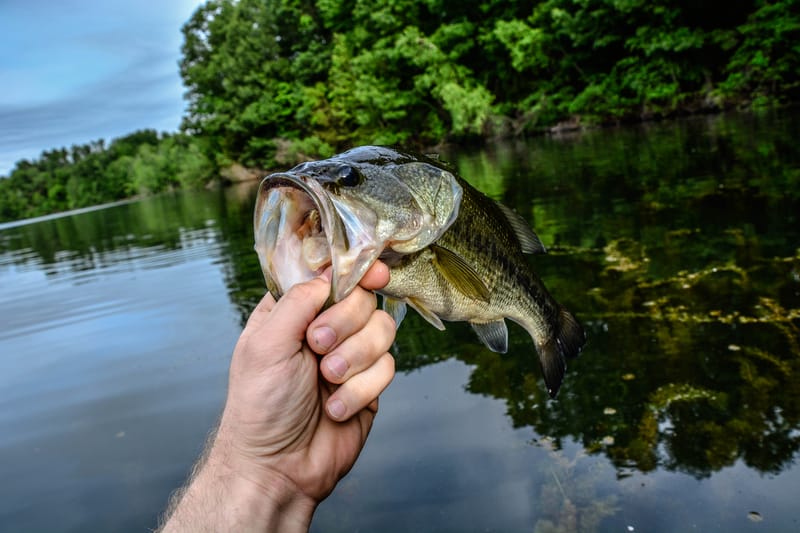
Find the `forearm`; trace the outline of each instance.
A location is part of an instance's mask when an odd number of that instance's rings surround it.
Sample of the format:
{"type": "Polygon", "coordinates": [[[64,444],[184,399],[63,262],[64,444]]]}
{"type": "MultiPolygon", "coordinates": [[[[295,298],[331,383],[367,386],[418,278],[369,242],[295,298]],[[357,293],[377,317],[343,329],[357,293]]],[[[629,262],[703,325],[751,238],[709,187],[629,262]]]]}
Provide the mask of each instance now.
{"type": "Polygon", "coordinates": [[[167,511],[160,533],[229,531],[254,532],[307,532],[316,505],[314,501],[298,492],[288,479],[277,473],[258,482],[227,464],[225,453],[212,450],[189,483],[181,492],[174,497],[174,502],[167,511]]]}

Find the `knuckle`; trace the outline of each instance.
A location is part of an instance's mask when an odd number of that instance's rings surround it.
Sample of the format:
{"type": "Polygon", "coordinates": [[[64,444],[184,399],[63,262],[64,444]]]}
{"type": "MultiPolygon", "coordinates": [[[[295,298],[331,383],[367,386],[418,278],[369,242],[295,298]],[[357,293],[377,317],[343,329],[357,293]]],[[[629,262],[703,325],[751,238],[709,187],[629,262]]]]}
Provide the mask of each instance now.
{"type": "Polygon", "coordinates": [[[377,296],[374,292],[370,291],[368,291],[369,299],[371,303],[371,307],[374,309],[377,305],[377,296]]]}
{"type": "Polygon", "coordinates": [[[303,302],[310,300],[317,300],[321,297],[320,293],[323,287],[323,281],[315,278],[309,281],[293,285],[284,295],[282,299],[287,299],[292,301],[303,302]]]}
{"type": "Polygon", "coordinates": [[[393,318],[386,311],[382,310],[376,310],[375,312],[377,317],[385,328],[394,330],[396,328],[396,324],[393,318]]]}
{"type": "Polygon", "coordinates": [[[390,352],[386,352],[383,356],[384,361],[387,366],[388,364],[388,367],[392,374],[394,374],[396,368],[396,364],[395,359],[390,352]]]}
{"type": "Polygon", "coordinates": [[[369,317],[369,311],[376,309],[377,299],[374,293],[358,288],[358,296],[352,300],[351,305],[357,310],[362,312],[358,313],[362,316],[369,317]]]}
{"type": "Polygon", "coordinates": [[[350,407],[358,407],[366,402],[365,398],[368,394],[365,384],[353,380],[343,383],[335,394],[337,398],[350,407]]]}
{"type": "Polygon", "coordinates": [[[304,300],[309,298],[313,296],[314,292],[314,287],[312,286],[313,280],[310,282],[296,284],[289,289],[286,294],[285,297],[292,299],[299,299],[304,300]]]}

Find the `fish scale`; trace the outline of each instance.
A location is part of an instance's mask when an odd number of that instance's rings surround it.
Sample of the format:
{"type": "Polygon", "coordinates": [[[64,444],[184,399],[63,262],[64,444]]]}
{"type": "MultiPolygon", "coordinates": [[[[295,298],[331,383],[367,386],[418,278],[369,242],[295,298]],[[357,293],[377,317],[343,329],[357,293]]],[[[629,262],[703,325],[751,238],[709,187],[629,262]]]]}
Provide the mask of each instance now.
{"type": "Polygon", "coordinates": [[[551,296],[539,278],[531,271],[521,250],[521,244],[503,215],[496,207],[495,202],[462,181],[463,193],[458,219],[435,244],[454,252],[467,260],[486,284],[490,294],[488,302],[477,300],[453,290],[436,266],[430,253],[407,256],[393,268],[391,282],[381,292],[386,296],[406,300],[416,309],[423,307],[440,318],[453,321],[464,320],[478,328],[482,325],[496,323],[504,340],[489,348],[504,353],[507,345],[505,327],[500,321],[507,318],[520,324],[532,337],[538,350],[548,389],[554,397],[562,381],[567,359],[576,356],[578,350],[571,351],[559,344],[558,336],[561,329],[568,328],[567,336],[577,337],[568,344],[582,346],[585,337],[577,322],[551,296]],[[408,289],[416,285],[428,288],[414,291],[408,289]]]}

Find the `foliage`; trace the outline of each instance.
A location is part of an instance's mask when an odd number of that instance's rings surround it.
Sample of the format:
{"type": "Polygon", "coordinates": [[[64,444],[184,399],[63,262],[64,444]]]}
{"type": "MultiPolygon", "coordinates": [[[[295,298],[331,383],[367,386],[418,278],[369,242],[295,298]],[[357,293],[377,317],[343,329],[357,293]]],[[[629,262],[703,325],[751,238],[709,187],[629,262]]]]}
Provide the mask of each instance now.
{"type": "Polygon", "coordinates": [[[758,1],[756,9],[748,18],[746,22],[738,28],[740,43],[733,53],[725,71],[728,76],[720,85],[720,94],[734,96],[753,100],[754,105],[763,105],[770,102],[771,98],[789,96],[796,97],[800,92],[800,80],[798,80],[798,69],[800,62],[800,0],[785,0],[776,2],[758,1]],[[794,16],[787,16],[790,12],[794,16]]]}
{"type": "Polygon", "coordinates": [[[211,150],[218,158],[216,163],[225,164],[230,158],[249,166],[258,165],[262,153],[275,153],[275,138],[299,138],[307,136],[308,129],[301,110],[308,107],[307,99],[313,95],[314,84],[322,79],[329,65],[331,50],[325,45],[330,36],[320,27],[313,2],[264,2],[258,0],[210,1],[197,10],[183,29],[184,39],[181,73],[188,88],[189,112],[183,128],[190,133],[201,133],[211,141],[211,150]]]}
{"type": "Polygon", "coordinates": [[[0,179],[0,221],[32,217],[67,209],[73,209],[122,199],[138,194],[153,193],[173,188],[201,186],[213,176],[215,170],[196,140],[184,134],[160,135],[152,130],[142,130],[115,140],[108,147],[102,139],[85,145],[74,145],[70,149],[62,148],[43,152],[39,159],[32,161],[19,161],[7,179],[0,179]]]}
{"type": "Polygon", "coordinates": [[[0,221],[34,215],[187,185],[200,185],[234,162],[257,169],[291,165],[301,160],[327,156],[356,144],[400,144],[421,148],[452,141],[463,142],[587,124],[636,120],[743,105],[763,107],[800,97],[800,0],[739,0],[720,8],[714,4],[671,0],[544,0],[532,3],[515,0],[395,0],[379,3],[362,0],[210,0],[198,8],[184,27],[180,71],[187,89],[188,107],[180,135],[159,136],[154,131],[136,132],[106,147],[103,141],[44,152],[38,161],[19,161],[8,180],[0,180],[0,221]]]}
{"type": "Polygon", "coordinates": [[[356,0],[213,0],[200,7],[183,29],[185,41],[181,69],[190,102],[185,130],[209,137],[219,163],[232,161],[267,168],[365,143],[427,145],[498,135],[521,134],[562,122],[581,123],[635,120],[750,103],[761,105],[797,96],[800,67],[800,18],[797,0],[735,2],[724,7],[672,0],[546,0],[533,3],[514,1],[395,0],[379,3],[356,0]]]}

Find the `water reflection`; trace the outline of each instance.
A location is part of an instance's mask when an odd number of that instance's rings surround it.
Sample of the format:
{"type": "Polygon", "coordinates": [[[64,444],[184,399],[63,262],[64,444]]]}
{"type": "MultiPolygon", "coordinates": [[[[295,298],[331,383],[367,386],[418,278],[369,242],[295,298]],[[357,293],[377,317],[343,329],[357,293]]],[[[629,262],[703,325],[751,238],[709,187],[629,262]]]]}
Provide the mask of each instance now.
{"type": "Polygon", "coordinates": [[[152,526],[170,491],[185,477],[191,455],[196,455],[217,415],[224,394],[227,360],[239,328],[239,313],[232,307],[219,267],[228,261],[219,227],[218,204],[210,194],[170,196],[7,228],[0,233],[0,472],[9,482],[0,487],[0,529],[23,531],[141,530],[152,526]]]}
{"type": "MultiPolygon", "coordinates": [[[[748,525],[744,514],[704,523],[708,510],[738,509],[742,502],[759,501],[759,511],[778,529],[798,518],[783,496],[800,444],[800,237],[800,154],[793,142],[800,136],[794,112],[777,117],[733,116],[594,132],[567,139],[544,139],[446,155],[472,183],[527,216],[551,253],[530,260],[553,294],[585,323],[590,341],[581,358],[572,363],[557,401],[547,398],[529,335],[511,324],[509,353],[502,358],[482,347],[466,324],[450,324],[443,334],[410,312],[399,333],[394,351],[401,374],[384,399],[374,435],[354,471],[320,510],[314,526],[325,530],[494,529],[552,531],[622,529],[634,523],[655,531],[656,510],[672,513],[660,530],[676,530],[690,524],[739,529],[748,525]],[[740,486],[739,496],[721,495],[720,487],[740,486]]],[[[69,494],[62,529],[84,529],[100,502],[113,502],[116,516],[103,516],[109,529],[151,527],[170,490],[182,481],[221,405],[227,360],[242,323],[265,290],[252,241],[253,188],[169,195],[85,213],[0,229],[0,352],[0,421],[3,474],[25,480],[0,492],[2,522],[42,530],[25,501],[53,471],[55,493],[69,494]],[[143,487],[158,487],[137,501],[143,487]]]]}

